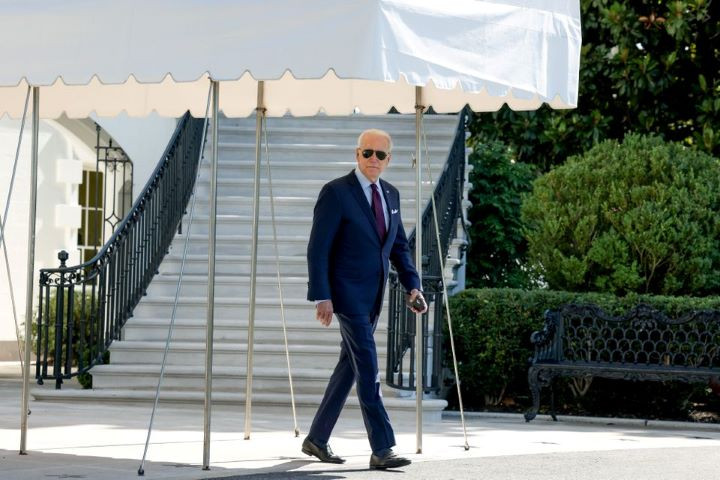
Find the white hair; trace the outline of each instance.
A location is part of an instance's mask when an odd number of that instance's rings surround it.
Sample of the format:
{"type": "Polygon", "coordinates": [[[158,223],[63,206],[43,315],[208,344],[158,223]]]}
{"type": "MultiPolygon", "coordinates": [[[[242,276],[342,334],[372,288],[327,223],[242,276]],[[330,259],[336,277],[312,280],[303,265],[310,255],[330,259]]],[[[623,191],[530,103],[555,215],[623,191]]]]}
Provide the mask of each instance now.
{"type": "Polygon", "coordinates": [[[364,136],[370,134],[374,135],[381,136],[387,139],[388,143],[388,152],[386,153],[391,153],[393,146],[393,142],[390,134],[383,130],[377,129],[367,129],[362,132],[359,136],[357,142],[357,147],[360,148],[362,147],[362,140],[364,136]]]}

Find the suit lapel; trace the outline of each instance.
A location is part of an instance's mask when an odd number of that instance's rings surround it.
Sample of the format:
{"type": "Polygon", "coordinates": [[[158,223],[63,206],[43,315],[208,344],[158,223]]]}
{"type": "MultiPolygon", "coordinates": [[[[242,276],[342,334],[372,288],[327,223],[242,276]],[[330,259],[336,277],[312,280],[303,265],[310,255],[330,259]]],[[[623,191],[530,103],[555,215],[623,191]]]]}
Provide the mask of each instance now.
{"type": "Polygon", "coordinates": [[[361,209],[365,214],[370,224],[370,228],[371,228],[375,238],[379,238],[378,237],[375,225],[375,218],[373,213],[371,210],[361,186],[353,169],[348,176],[348,182],[350,183],[352,192],[361,209]]]}

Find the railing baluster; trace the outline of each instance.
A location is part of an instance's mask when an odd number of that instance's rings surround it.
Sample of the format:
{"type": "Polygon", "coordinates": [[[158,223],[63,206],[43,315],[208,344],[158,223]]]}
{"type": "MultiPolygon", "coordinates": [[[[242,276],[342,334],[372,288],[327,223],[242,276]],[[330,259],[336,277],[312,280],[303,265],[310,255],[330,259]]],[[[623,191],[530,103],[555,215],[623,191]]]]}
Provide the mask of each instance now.
{"type": "MultiPolygon", "coordinates": [[[[50,314],[50,308],[51,302],[50,297],[51,287],[49,282],[45,287],[46,291],[45,300],[45,311],[44,338],[42,353],[38,357],[42,359],[42,377],[39,379],[45,378],[49,378],[47,373],[49,360],[48,361],[49,345],[49,329],[50,323],[55,319],[51,319],[50,314]]],[[[42,305],[40,307],[42,310],[42,305]]]]}
{"type": "Polygon", "coordinates": [[[60,277],[60,284],[57,290],[55,308],[54,344],[53,378],[56,380],[56,389],[60,388],[62,381],[61,367],[62,363],[62,337],[64,304],[64,296],[65,292],[63,286],[65,274],[61,272],[60,277]]]}
{"type": "Polygon", "coordinates": [[[43,363],[41,356],[42,349],[41,349],[43,337],[44,339],[43,330],[44,326],[43,321],[47,319],[47,315],[43,315],[43,300],[44,296],[43,279],[40,279],[39,298],[39,302],[37,326],[37,337],[36,341],[37,345],[36,372],[35,378],[40,380],[39,384],[42,384],[41,367],[43,363]]]}
{"type": "Polygon", "coordinates": [[[191,118],[189,112],[181,119],[171,140],[149,181],[113,235],[93,259],[75,267],[66,267],[67,252],[60,253],[61,265],[57,269],[41,269],[36,343],[37,351],[36,379],[40,385],[44,379],[54,378],[58,389],[63,380],[85,372],[102,361],[104,355],[113,340],[121,338],[122,328],[147,289],[172,241],[194,186],[201,153],[199,149],[204,120],[191,118]],[[52,376],[48,376],[48,365],[53,362],[52,376]],[[55,316],[51,318],[51,305],[55,307],[55,316]],[[75,299],[77,291],[83,298],[75,299]],[[76,302],[80,302],[76,315],[76,302]],[[51,327],[55,331],[51,339],[51,327]]]}
{"type": "Polygon", "coordinates": [[[104,332],[104,326],[107,316],[107,295],[109,272],[109,262],[104,264],[99,274],[98,301],[98,308],[97,306],[98,317],[96,322],[97,328],[96,332],[97,334],[94,360],[99,363],[105,347],[104,332]]]}
{"type": "Polygon", "coordinates": [[[112,326],[114,322],[116,293],[119,276],[119,271],[122,267],[121,263],[122,259],[121,255],[122,247],[124,242],[121,238],[117,250],[115,250],[114,255],[112,255],[109,267],[109,272],[107,290],[107,306],[108,310],[105,319],[103,331],[103,346],[108,345],[110,338],[109,338],[112,331],[112,326]]]}
{"type": "Polygon", "coordinates": [[[86,330],[87,326],[86,317],[86,290],[87,284],[84,280],[81,285],[81,301],[80,316],[78,320],[79,325],[78,332],[78,349],[77,354],[78,370],[83,370],[85,361],[84,356],[87,340],[86,336],[87,332],[86,330]]]}
{"type": "MultiPolygon", "coordinates": [[[[442,272],[439,267],[440,259],[446,257],[458,220],[462,218],[462,200],[465,159],[465,126],[471,111],[466,109],[462,113],[448,160],[432,194],[435,199],[441,246],[437,242],[431,202],[424,209],[421,224],[415,228],[422,228],[422,265],[417,268],[422,269],[423,291],[430,308],[423,316],[423,327],[421,332],[415,332],[415,316],[405,307],[403,287],[399,284],[396,272],[390,271],[390,297],[388,317],[388,346],[386,376],[386,383],[395,388],[414,391],[416,378],[415,349],[415,334],[422,335],[423,355],[423,371],[428,374],[422,379],[424,390],[438,392],[441,386],[443,305],[442,272]],[[432,357],[428,351],[432,347],[432,357]]],[[[411,251],[415,252],[415,230],[408,237],[411,251]]]]}
{"type": "Polygon", "coordinates": [[[66,326],[66,333],[64,341],[65,358],[64,371],[64,376],[70,376],[72,361],[73,357],[72,352],[72,347],[74,332],[74,324],[75,320],[74,315],[74,293],[75,291],[73,282],[69,284],[67,299],[66,326]]]}

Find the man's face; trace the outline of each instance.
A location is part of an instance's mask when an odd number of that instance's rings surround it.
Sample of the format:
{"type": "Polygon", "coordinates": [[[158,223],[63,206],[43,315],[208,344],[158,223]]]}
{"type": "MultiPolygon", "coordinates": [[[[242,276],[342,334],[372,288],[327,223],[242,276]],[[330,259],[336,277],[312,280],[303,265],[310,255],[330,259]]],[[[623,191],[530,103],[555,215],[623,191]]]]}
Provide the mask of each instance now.
{"type": "Polygon", "coordinates": [[[361,146],[356,149],[356,157],[359,169],[367,178],[373,182],[377,181],[381,174],[390,162],[391,156],[389,152],[389,142],[384,136],[372,133],[368,133],[362,137],[361,146]],[[387,155],[384,160],[379,160],[374,152],[368,159],[363,156],[364,150],[369,150],[385,152],[387,155]]]}

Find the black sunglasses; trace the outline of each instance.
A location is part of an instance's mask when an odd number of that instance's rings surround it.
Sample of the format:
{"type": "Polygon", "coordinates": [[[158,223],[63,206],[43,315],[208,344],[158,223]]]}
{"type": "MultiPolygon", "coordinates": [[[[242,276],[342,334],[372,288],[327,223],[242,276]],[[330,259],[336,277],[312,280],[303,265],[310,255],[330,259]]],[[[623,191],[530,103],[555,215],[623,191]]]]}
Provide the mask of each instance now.
{"type": "Polygon", "coordinates": [[[362,156],[366,159],[367,159],[371,158],[374,153],[376,157],[376,158],[381,161],[385,160],[387,158],[388,154],[387,152],[379,150],[367,149],[365,149],[361,151],[362,156]]]}

